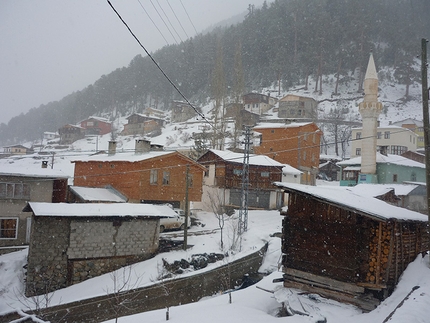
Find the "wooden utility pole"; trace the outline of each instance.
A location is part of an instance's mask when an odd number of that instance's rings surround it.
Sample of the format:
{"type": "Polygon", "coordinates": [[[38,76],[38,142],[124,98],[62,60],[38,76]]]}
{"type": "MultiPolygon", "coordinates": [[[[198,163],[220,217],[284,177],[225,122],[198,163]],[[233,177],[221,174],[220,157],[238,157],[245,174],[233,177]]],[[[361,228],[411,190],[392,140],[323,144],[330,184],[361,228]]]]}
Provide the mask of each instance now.
{"type": "Polygon", "coordinates": [[[187,250],[187,238],[188,228],[189,208],[189,195],[188,197],[189,191],[189,170],[190,166],[188,164],[186,167],[186,176],[185,183],[186,181],[185,194],[185,219],[184,238],[183,249],[186,250],[187,250]]]}
{"type": "MultiPolygon", "coordinates": [[[[422,80],[422,90],[423,112],[424,140],[425,146],[426,168],[426,179],[427,201],[427,210],[429,218],[429,225],[430,223],[430,187],[429,189],[430,181],[430,140],[429,133],[430,135],[429,126],[429,90],[427,76],[427,40],[423,38],[422,41],[421,64],[422,80]]],[[[430,232],[429,234],[429,251],[430,249],[430,232]]]]}

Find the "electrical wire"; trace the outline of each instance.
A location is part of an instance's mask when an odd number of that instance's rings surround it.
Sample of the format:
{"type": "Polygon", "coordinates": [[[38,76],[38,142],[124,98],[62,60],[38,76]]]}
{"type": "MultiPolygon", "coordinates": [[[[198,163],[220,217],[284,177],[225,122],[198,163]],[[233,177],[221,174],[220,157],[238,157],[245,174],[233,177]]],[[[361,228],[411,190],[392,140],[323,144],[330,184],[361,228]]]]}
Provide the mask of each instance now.
{"type": "Polygon", "coordinates": [[[199,116],[208,124],[214,129],[215,129],[215,127],[212,123],[208,121],[206,117],[192,104],[190,102],[171,79],[170,79],[164,71],[155,60],[153,57],[143,45],[122,17],[109,0],[107,0],[107,1],[109,5],[121,21],[122,22],[139,45],[145,52],[147,54],[163,75],[174,88],[186,102],[197,114],[199,116]]]}
{"type": "Polygon", "coordinates": [[[151,3],[153,7],[162,21],[169,32],[174,40],[176,44],[179,44],[177,40],[170,29],[166,22],[165,22],[163,18],[154,4],[152,0],[150,0],[151,3]]]}
{"type": "Polygon", "coordinates": [[[182,43],[183,41],[180,35],[179,34],[176,29],[171,22],[170,19],[164,10],[159,1],[160,0],[156,0],[158,5],[166,18],[170,25],[173,30],[176,34],[182,43]]]}
{"type": "Polygon", "coordinates": [[[169,43],[162,32],[161,31],[156,24],[152,18],[149,14],[147,10],[145,9],[140,0],[138,0],[139,3],[142,8],[145,12],[148,17],[151,21],[162,37],[165,41],[168,46],[169,44],[169,43]]]}
{"type": "Polygon", "coordinates": [[[172,7],[169,1],[170,0],[166,0],[170,8],[179,24],[185,34],[187,38],[190,38],[184,28],[180,20],[176,14],[175,10],[172,7]]]}
{"type": "Polygon", "coordinates": [[[182,0],[180,0],[180,2],[190,22],[194,29],[196,36],[198,33],[195,26],[194,25],[185,7],[182,2],[182,0]]]}

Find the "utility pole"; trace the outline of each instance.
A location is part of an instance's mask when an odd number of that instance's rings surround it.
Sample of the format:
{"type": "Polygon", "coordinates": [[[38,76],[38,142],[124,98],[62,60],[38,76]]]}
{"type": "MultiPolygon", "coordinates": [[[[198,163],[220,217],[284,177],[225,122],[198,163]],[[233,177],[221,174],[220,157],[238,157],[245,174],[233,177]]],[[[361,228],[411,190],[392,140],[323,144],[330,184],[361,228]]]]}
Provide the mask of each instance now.
{"type": "Polygon", "coordinates": [[[185,196],[185,219],[184,238],[183,249],[186,250],[187,250],[187,240],[188,228],[189,208],[189,195],[188,197],[189,191],[189,169],[190,167],[187,163],[186,168],[186,176],[185,183],[186,181],[185,196]]]}
{"type": "Polygon", "coordinates": [[[241,196],[241,204],[239,212],[239,226],[238,230],[240,235],[247,231],[248,219],[248,201],[249,179],[249,156],[251,141],[251,137],[250,126],[245,126],[244,154],[243,163],[242,177],[241,196]]]}
{"type": "MultiPolygon", "coordinates": [[[[429,126],[429,91],[427,75],[427,68],[428,70],[427,61],[427,40],[423,38],[422,41],[421,64],[422,80],[422,89],[423,111],[424,140],[425,146],[426,168],[426,179],[427,201],[427,210],[429,218],[429,225],[430,223],[430,187],[429,189],[430,181],[430,140],[429,133],[430,135],[429,126]]],[[[429,234],[429,251],[430,249],[430,232],[429,234]]]]}

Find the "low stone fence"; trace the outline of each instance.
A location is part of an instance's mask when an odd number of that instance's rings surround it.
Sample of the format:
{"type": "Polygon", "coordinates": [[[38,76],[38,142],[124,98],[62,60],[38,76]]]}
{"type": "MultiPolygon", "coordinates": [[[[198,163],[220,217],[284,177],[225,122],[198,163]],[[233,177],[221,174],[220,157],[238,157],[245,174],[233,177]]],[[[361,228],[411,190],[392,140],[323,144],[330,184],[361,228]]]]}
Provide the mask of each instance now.
{"type": "Polygon", "coordinates": [[[147,311],[185,304],[197,301],[203,297],[210,296],[238,285],[245,274],[256,273],[261,265],[265,253],[267,249],[267,243],[264,247],[250,255],[209,271],[201,272],[189,277],[180,278],[156,284],[152,286],[137,289],[116,295],[112,294],[93,298],[48,308],[42,311],[43,319],[54,323],[59,322],[66,323],[102,322],[120,316],[130,315],[147,311]],[[120,302],[127,299],[127,307],[117,306],[120,302]]]}

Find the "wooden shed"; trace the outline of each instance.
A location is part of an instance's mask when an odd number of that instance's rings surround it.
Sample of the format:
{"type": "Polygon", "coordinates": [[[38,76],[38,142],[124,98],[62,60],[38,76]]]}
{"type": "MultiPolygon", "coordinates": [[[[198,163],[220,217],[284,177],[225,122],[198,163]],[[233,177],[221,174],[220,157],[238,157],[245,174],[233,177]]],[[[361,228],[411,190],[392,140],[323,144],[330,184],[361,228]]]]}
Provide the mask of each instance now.
{"type": "Polygon", "coordinates": [[[427,217],[419,213],[391,205],[375,198],[363,196],[346,188],[336,186],[319,187],[288,183],[274,183],[290,195],[288,209],[284,211],[282,242],[284,281],[284,287],[293,287],[319,294],[323,296],[354,304],[366,311],[372,310],[393,291],[401,275],[408,265],[421,253],[428,251],[427,217]]]}

